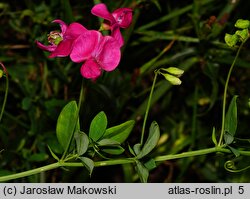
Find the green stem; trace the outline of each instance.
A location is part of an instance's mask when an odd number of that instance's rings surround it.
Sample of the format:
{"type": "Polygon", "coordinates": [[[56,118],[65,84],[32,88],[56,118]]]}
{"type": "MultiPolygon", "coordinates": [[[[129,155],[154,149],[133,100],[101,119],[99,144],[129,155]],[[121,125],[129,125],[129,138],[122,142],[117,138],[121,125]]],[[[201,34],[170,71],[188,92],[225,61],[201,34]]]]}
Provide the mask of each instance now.
{"type": "Polygon", "coordinates": [[[78,111],[80,111],[81,105],[83,103],[84,99],[85,91],[84,84],[84,80],[82,79],[81,87],[79,99],[78,104],[78,111]]]}
{"type": "Polygon", "coordinates": [[[70,148],[74,135],[76,127],[78,124],[77,125],[79,118],[79,116],[81,105],[84,99],[85,90],[83,86],[83,81],[85,80],[82,80],[81,89],[78,103],[76,116],[75,118],[73,131],[71,133],[69,141],[65,150],[61,158],[61,160],[64,160],[70,148]]]}
{"type": "Polygon", "coordinates": [[[5,76],[6,78],[6,82],[5,91],[3,103],[0,115],[0,122],[1,122],[4,111],[6,105],[7,99],[8,94],[9,84],[8,74],[6,72],[5,76]]]}
{"type": "Polygon", "coordinates": [[[233,61],[233,62],[230,67],[227,77],[224,90],[223,99],[222,115],[222,119],[221,130],[220,136],[218,144],[218,146],[221,146],[222,145],[223,135],[224,137],[225,123],[226,107],[226,102],[228,86],[232,71],[235,65],[236,61],[243,46],[245,42],[242,42],[240,46],[237,51],[237,53],[233,61]]]}
{"type": "MultiPolygon", "coordinates": [[[[56,163],[55,163],[38,168],[26,171],[19,173],[8,175],[0,177],[0,182],[5,182],[7,181],[25,177],[43,172],[54,169],[62,167],[81,167],[85,166],[82,163],[78,162],[65,162],[61,161],[56,163]]],[[[210,148],[193,151],[180,153],[181,154],[171,154],[167,155],[159,156],[154,159],[157,162],[161,162],[163,161],[177,159],[191,157],[203,155],[219,152],[226,153],[230,153],[232,152],[228,149],[220,147],[212,147],[214,148],[210,148]]],[[[126,164],[132,163],[136,162],[134,158],[126,158],[122,159],[118,159],[101,161],[95,162],[93,166],[97,167],[126,164]]],[[[240,154],[246,156],[250,156],[250,151],[239,151],[240,154]]]]}
{"type": "Polygon", "coordinates": [[[228,152],[228,153],[232,152],[230,150],[221,148],[222,147],[215,147],[211,148],[203,149],[200,150],[185,152],[178,154],[174,154],[159,156],[155,158],[155,160],[156,162],[161,161],[159,162],[163,161],[175,159],[185,158],[189,157],[193,157],[195,156],[208,154],[216,152],[222,152],[221,150],[223,149],[223,152],[228,152]]]}
{"type": "Polygon", "coordinates": [[[143,144],[144,136],[145,132],[146,124],[148,116],[149,111],[151,104],[152,96],[156,81],[158,73],[159,72],[155,71],[155,74],[153,82],[150,93],[147,105],[144,119],[142,128],[141,141],[140,140],[141,147],[143,144]]]}
{"type": "Polygon", "coordinates": [[[0,182],[3,182],[11,180],[25,177],[29,176],[43,172],[50,170],[55,169],[61,166],[62,165],[58,162],[56,163],[50,164],[45,166],[30,170],[14,174],[4,176],[0,177],[0,182]]]}

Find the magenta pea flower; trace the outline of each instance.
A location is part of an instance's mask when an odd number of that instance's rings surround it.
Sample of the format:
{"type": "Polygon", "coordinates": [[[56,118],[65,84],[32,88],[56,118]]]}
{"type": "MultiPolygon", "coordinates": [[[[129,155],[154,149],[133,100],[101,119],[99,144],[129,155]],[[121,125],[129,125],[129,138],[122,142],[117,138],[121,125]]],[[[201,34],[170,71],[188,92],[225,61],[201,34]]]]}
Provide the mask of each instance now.
{"type": "Polygon", "coordinates": [[[73,42],[78,36],[87,31],[87,29],[80,24],[75,22],[70,24],[69,26],[65,25],[67,24],[61,20],[57,19],[52,22],[57,23],[59,24],[61,28],[61,32],[53,31],[48,35],[48,42],[51,43],[47,46],[43,44],[38,41],[36,41],[37,46],[43,50],[51,52],[51,53],[48,58],[59,57],[65,57],[69,55],[71,51],[73,42]]]}
{"type": "Polygon", "coordinates": [[[121,8],[117,9],[111,13],[108,10],[105,4],[101,3],[96,5],[91,9],[91,13],[108,21],[108,23],[104,23],[105,25],[103,26],[107,29],[111,29],[111,35],[117,40],[120,45],[121,46],[122,46],[124,42],[120,30],[120,28],[128,28],[130,25],[132,21],[132,9],[128,8],[121,8]]]}
{"type": "Polygon", "coordinates": [[[101,4],[97,4],[92,8],[91,13],[97,16],[105,19],[109,21],[111,28],[114,24],[118,24],[120,28],[128,28],[130,25],[132,21],[132,9],[128,8],[121,8],[117,9],[111,13],[108,10],[105,4],[103,3],[99,3],[101,4]]]}
{"type": "Polygon", "coordinates": [[[81,67],[80,71],[82,76],[89,79],[94,79],[98,78],[101,74],[102,70],[111,71],[115,69],[118,65],[120,61],[121,56],[120,47],[117,41],[113,37],[109,36],[104,36],[99,32],[94,30],[90,30],[85,32],[78,37],[74,42],[72,50],[70,54],[70,57],[73,62],[79,63],[84,62],[81,67]]]}

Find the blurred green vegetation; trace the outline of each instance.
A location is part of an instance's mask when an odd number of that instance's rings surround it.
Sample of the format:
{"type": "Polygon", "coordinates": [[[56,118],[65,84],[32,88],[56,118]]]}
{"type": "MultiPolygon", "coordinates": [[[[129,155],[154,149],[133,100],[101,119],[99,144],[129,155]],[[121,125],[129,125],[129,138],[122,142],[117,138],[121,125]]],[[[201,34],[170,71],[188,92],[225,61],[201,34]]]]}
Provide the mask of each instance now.
{"type": "MultiPolygon", "coordinates": [[[[142,123],[155,68],[173,66],[185,69],[181,86],[172,86],[162,78],[158,80],[152,102],[152,106],[149,116],[150,121],[157,120],[161,130],[161,138],[158,148],[154,151],[154,155],[171,154],[214,146],[211,139],[213,125],[217,131],[220,129],[223,89],[229,67],[235,57],[235,51],[227,47],[224,42],[224,34],[233,32],[235,21],[240,18],[250,19],[249,12],[250,2],[233,0],[192,0],[181,1],[149,0],[102,0],[111,11],[121,7],[131,7],[134,11],[133,25],[128,30],[122,30],[126,43],[122,50],[122,59],[118,68],[113,72],[105,73],[95,82],[84,80],[86,91],[86,98],[82,108],[80,120],[82,129],[88,130],[90,122],[95,115],[102,110],[107,114],[109,126],[118,124],[129,119],[136,119],[136,125],[127,142],[131,145],[139,141],[142,123]]],[[[78,99],[82,78],[79,72],[80,65],[74,64],[67,58],[48,59],[48,53],[36,47],[34,41],[38,40],[45,43],[47,35],[51,30],[59,29],[58,25],[52,24],[51,21],[59,18],[68,23],[76,21],[82,24],[89,29],[98,29],[100,24],[98,18],[90,14],[90,9],[94,6],[94,1],[58,0],[13,0],[9,1],[1,0],[0,5],[0,61],[4,63],[8,71],[10,80],[8,98],[3,118],[0,124],[0,150],[5,149],[0,154],[0,175],[28,170],[53,162],[47,144],[58,154],[62,151],[57,141],[55,131],[57,118],[63,106],[72,99],[78,99]]],[[[164,162],[151,172],[148,182],[250,182],[249,170],[239,173],[230,173],[225,170],[223,165],[228,160],[232,159],[233,155],[212,154],[210,155],[164,162]]],[[[125,165],[95,168],[91,178],[85,168],[70,168],[66,170],[58,169],[15,181],[20,182],[137,182],[138,178],[132,165],[125,165]]],[[[239,95],[238,104],[239,123],[236,136],[240,138],[249,138],[249,125],[250,111],[249,107],[250,85],[250,52],[248,42],[241,53],[229,84],[229,96],[239,95]]],[[[0,108],[4,97],[4,80],[0,78],[0,108]]],[[[238,161],[246,165],[250,164],[250,160],[244,158],[238,161]]]]}

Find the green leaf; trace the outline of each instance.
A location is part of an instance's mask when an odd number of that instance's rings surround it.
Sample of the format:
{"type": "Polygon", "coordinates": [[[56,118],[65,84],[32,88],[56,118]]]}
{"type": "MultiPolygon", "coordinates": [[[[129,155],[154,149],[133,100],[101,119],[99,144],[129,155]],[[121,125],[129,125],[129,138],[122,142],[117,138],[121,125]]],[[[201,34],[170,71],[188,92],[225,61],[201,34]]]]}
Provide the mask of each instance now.
{"type": "Polygon", "coordinates": [[[225,119],[225,131],[229,133],[230,135],[234,136],[237,128],[237,105],[236,101],[238,96],[234,96],[230,103],[225,119]]]}
{"type": "Polygon", "coordinates": [[[149,161],[147,161],[144,165],[149,171],[157,167],[154,159],[151,158],[149,161]]]}
{"type": "Polygon", "coordinates": [[[159,127],[157,123],[157,122],[153,121],[151,125],[149,131],[149,135],[142,149],[138,155],[137,156],[138,160],[139,159],[143,157],[149,153],[154,149],[157,144],[160,137],[160,132],[159,127]]]}
{"type": "Polygon", "coordinates": [[[67,149],[68,144],[74,131],[77,117],[77,113],[78,114],[76,101],[71,101],[63,108],[58,118],[56,129],[56,132],[58,140],[61,146],[65,149],[67,149]]]}
{"type": "Polygon", "coordinates": [[[55,160],[59,161],[59,159],[56,155],[52,150],[48,144],[48,148],[52,156],[55,160]]]}
{"type": "Polygon", "coordinates": [[[89,171],[90,175],[92,174],[94,167],[94,161],[86,157],[79,157],[79,158],[88,171],[89,171]]]}
{"type": "Polygon", "coordinates": [[[105,132],[103,136],[103,138],[108,138],[116,141],[120,143],[122,143],[127,139],[131,132],[134,126],[135,122],[134,120],[129,120],[119,125],[108,128],[105,132]]]}
{"type": "Polygon", "coordinates": [[[89,136],[93,141],[96,141],[102,137],[105,132],[107,125],[107,119],[106,114],[102,111],[98,113],[93,119],[90,125],[89,136]]]}
{"type": "Polygon", "coordinates": [[[135,156],[136,156],[135,152],[134,151],[130,145],[128,145],[129,150],[132,155],[135,156]]]}
{"type": "Polygon", "coordinates": [[[135,168],[141,181],[141,182],[146,183],[148,179],[149,173],[148,169],[140,162],[138,161],[136,161],[136,166],[135,168]]]}
{"type": "Polygon", "coordinates": [[[77,154],[80,156],[84,154],[87,151],[89,143],[89,139],[87,135],[83,132],[80,131],[76,132],[74,137],[76,141],[77,154]]]}
{"type": "Polygon", "coordinates": [[[216,134],[215,127],[213,127],[212,136],[212,140],[216,147],[218,145],[216,137],[216,134]]]}
{"type": "Polygon", "coordinates": [[[120,145],[120,143],[111,139],[103,139],[97,142],[99,146],[115,146],[120,145]]]}
{"type": "Polygon", "coordinates": [[[134,153],[137,155],[141,152],[141,145],[142,144],[138,143],[134,145],[133,148],[134,153]]]}
{"type": "Polygon", "coordinates": [[[109,154],[115,155],[119,155],[123,153],[125,151],[124,148],[123,148],[120,146],[116,146],[112,147],[102,148],[101,151],[109,154]]]}
{"type": "Polygon", "coordinates": [[[230,134],[227,132],[225,132],[224,135],[225,144],[227,145],[231,144],[234,140],[234,137],[230,134]]]}
{"type": "Polygon", "coordinates": [[[120,143],[114,140],[110,139],[103,139],[97,142],[98,146],[100,146],[101,151],[109,154],[118,155],[123,153],[124,151],[124,150],[120,145],[120,143]]]}
{"type": "Polygon", "coordinates": [[[240,152],[236,149],[230,146],[228,146],[228,147],[236,157],[239,157],[240,156],[240,152]]]}

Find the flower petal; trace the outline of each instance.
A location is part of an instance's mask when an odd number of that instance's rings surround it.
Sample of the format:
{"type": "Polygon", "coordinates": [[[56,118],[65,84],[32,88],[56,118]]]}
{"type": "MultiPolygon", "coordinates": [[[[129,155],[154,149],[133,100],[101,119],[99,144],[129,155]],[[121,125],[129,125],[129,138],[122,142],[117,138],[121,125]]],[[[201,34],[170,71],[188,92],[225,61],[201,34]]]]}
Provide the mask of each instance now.
{"type": "Polygon", "coordinates": [[[112,37],[108,36],[105,36],[101,45],[100,46],[100,50],[101,48],[99,55],[96,57],[97,61],[101,67],[103,69],[106,71],[111,71],[115,69],[118,65],[120,61],[121,55],[120,46],[116,40],[112,37]]]}
{"type": "Polygon", "coordinates": [[[82,34],[75,40],[74,41],[72,50],[70,54],[70,57],[72,61],[78,63],[90,58],[92,56],[92,52],[95,51],[97,45],[102,36],[100,32],[93,30],[89,31],[84,31],[86,32],[82,34]]]}
{"type": "Polygon", "coordinates": [[[38,41],[35,41],[35,42],[39,48],[46,51],[52,52],[58,47],[55,45],[49,45],[47,46],[43,44],[38,41]]]}
{"type": "Polygon", "coordinates": [[[128,8],[118,8],[120,9],[116,9],[113,13],[112,11],[112,14],[115,19],[116,23],[118,23],[121,28],[125,28],[129,27],[132,21],[132,9],[128,8]]]}
{"type": "Polygon", "coordinates": [[[73,40],[64,40],[60,42],[57,47],[49,56],[49,58],[58,57],[65,57],[69,55],[70,53],[72,48],[72,44],[73,40]]]}
{"type": "Polygon", "coordinates": [[[64,39],[75,39],[80,35],[84,33],[84,32],[88,30],[85,27],[78,23],[74,22],[75,23],[70,24],[67,29],[64,35],[63,36],[64,39]]]}
{"type": "Polygon", "coordinates": [[[59,19],[54,20],[51,22],[55,23],[58,23],[60,25],[62,34],[64,34],[66,32],[67,28],[67,24],[63,21],[59,19]]]}
{"type": "Polygon", "coordinates": [[[116,40],[117,40],[118,43],[120,47],[122,47],[124,43],[124,40],[122,35],[120,31],[119,25],[118,24],[114,24],[111,29],[111,36],[116,40]]]}
{"type": "Polygon", "coordinates": [[[82,76],[88,79],[94,79],[98,78],[101,74],[101,70],[99,65],[96,63],[94,59],[88,59],[81,67],[80,71],[82,76]]]}
{"type": "Polygon", "coordinates": [[[96,4],[91,10],[91,12],[92,14],[107,20],[111,23],[111,25],[117,22],[115,20],[114,18],[110,12],[108,10],[105,4],[103,3],[99,3],[101,4],[96,4]]]}

